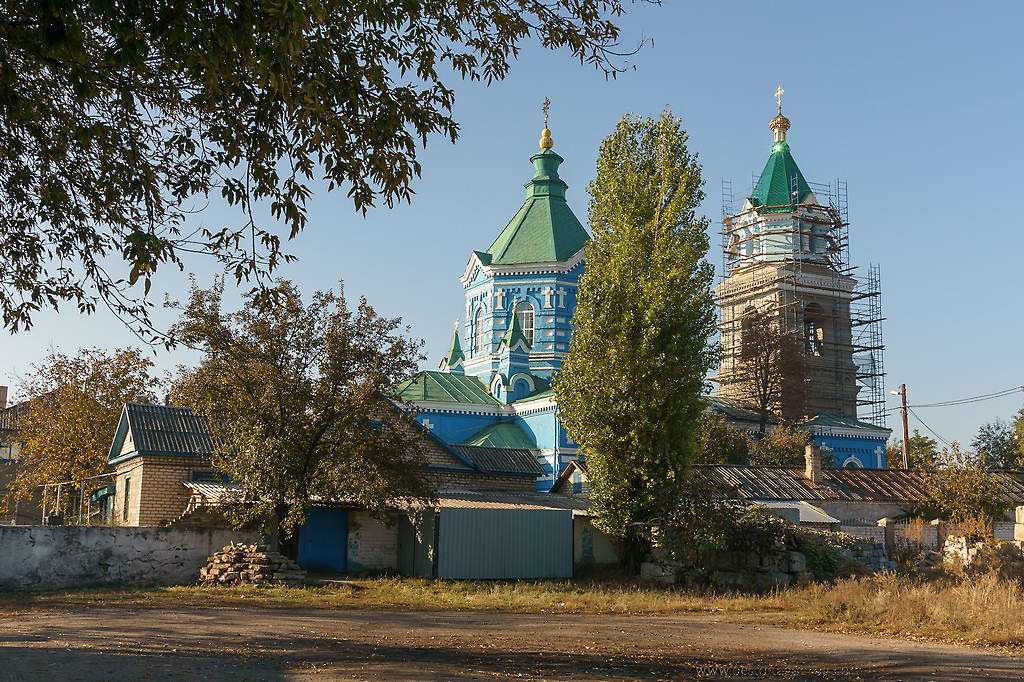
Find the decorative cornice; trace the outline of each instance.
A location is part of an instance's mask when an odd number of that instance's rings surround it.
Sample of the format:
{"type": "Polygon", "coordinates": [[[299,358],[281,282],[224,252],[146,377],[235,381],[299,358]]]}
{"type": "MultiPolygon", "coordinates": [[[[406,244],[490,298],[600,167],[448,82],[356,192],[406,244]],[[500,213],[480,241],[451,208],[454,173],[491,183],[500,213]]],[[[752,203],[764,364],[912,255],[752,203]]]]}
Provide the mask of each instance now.
{"type": "Polygon", "coordinates": [[[580,249],[578,252],[565,261],[560,261],[502,265],[484,265],[474,251],[472,253],[463,275],[459,278],[465,289],[468,287],[475,272],[475,267],[480,267],[487,276],[501,275],[532,275],[556,273],[568,273],[583,262],[584,249],[580,249]]]}

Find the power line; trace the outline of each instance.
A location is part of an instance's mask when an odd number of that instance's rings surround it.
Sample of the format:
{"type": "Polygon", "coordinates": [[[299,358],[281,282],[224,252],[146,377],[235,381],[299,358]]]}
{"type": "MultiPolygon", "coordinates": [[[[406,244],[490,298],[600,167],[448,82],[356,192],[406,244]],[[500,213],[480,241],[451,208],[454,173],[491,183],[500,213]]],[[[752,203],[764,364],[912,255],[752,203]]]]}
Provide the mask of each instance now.
{"type": "MultiPolygon", "coordinates": [[[[1024,392],[1024,386],[1016,386],[1011,388],[991,393],[946,401],[924,404],[908,405],[908,407],[925,408],[964,405],[1008,396],[1020,392],[1024,392]]],[[[884,414],[887,416],[900,410],[899,406],[885,409],[884,414]]]]}
{"type": "Polygon", "coordinates": [[[1015,386],[1015,387],[996,392],[958,399],[927,404],[918,404],[913,407],[936,407],[957,405],[983,401],[1003,397],[1024,391],[1024,386],[1015,386]]]}
{"type": "Polygon", "coordinates": [[[938,440],[949,446],[953,445],[944,438],[922,420],[916,412],[908,406],[908,410],[917,420],[920,424],[935,436],[938,440]]]}

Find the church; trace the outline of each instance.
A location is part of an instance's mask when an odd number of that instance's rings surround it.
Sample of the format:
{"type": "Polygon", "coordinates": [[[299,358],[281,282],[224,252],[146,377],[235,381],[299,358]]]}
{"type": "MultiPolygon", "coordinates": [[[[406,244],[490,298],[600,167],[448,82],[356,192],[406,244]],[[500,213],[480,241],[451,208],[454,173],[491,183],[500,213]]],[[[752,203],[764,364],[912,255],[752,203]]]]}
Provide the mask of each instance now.
{"type": "MultiPolygon", "coordinates": [[[[437,371],[421,371],[399,387],[397,398],[415,407],[419,423],[445,445],[533,451],[542,471],[535,484],[538,491],[550,490],[562,471],[581,454],[561,424],[551,381],[568,352],[580,275],[584,267],[584,248],[589,236],[567,201],[567,185],[558,175],[564,159],[556,153],[546,114],[539,150],[530,158],[534,174],[525,184],[525,201],[486,249],[472,251],[460,279],[465,294],[465,315],[453,331],[450,347],[437,371]]],[[[809,352],[825,358],[814,363],[813,385],[824,387],[809,404],[816,409],[799,425],[811,432],[814,441],[830,450],[834,465],[848,467],[885,467],[884,445],[890,430],[857,418],[857,372],[852,341],[836,344],[819,337],[827,319],[837,331],[835,339],[850,339],[852,323],[848,303],[853,294],[852,278],[842,273],[824,243],[833,236],[821,216],[831,217],[832,206],[821,206],[793,160],[782,126],[790,127],[780,111],[771,124],[776,136],[769,160],[742,212],[726,222],[735,238],[726,248],[738,253],[717,291],[722,314],[723,364],[718,377],[718,395],[709,398],[709,409],[719,412],[739,428],[749,429],[752,412],[730,392],[736,372],[729,355],[738,338],[728,323],[742,316],[740,310],[773,302],[792,289],[804,311],[822,309],[823,314],[799,319],[816,341],[809,352]],[[804,296],[809,282],[823,278],[839,282],[833,289],[804,296]]],[[[779,306],[780,312],[796,308],[797,304],[779,306]]]]}

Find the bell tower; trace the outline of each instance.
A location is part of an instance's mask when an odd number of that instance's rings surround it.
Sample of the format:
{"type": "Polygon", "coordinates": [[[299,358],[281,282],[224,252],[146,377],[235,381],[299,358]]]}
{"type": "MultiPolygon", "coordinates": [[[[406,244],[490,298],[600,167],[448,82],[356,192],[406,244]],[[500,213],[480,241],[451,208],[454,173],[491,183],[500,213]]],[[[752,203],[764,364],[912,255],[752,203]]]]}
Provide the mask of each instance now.
{"type": "Polygon", "coordinates": [[[740,210],[723,216],[723,281],[715,288],[721,317],[722,362],[716,378],[720,397],[743,399],[744,368],[739,358],[745,320],[755,311],[775,319],[780,328],[795,336],[806,357],[810,380],[803,409],[790,404],[786,392],[772,411],[790,418],[823,414],[857,419],[860,388],[851,304],[858,299],[857,282],[849,273],[845,213],[830,196],[818,197],[795,162],[786,136],[792,124],[781,112],[782,87],[775,92],[779,110],[770,123],[773,139],[768,161],[740,210]]]}

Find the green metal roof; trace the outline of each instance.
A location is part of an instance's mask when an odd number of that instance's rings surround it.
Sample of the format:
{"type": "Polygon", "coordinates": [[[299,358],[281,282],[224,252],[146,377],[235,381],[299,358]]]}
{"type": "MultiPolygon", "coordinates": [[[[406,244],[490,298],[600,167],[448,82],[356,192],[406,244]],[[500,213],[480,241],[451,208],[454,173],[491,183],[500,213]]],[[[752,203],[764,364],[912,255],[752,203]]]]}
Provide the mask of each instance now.
{"type": "Polygon", "coordinates": [[[464,361],[465,357],[462,351],[457,328],[453,331],[453,337],[451,346],[444,360],[445,365],[448,367],[454,367],[460,362],[464,361]]]}
{"type": "Polygon", "coordinates": [[[755,186],[750,199],[755,206],[783,207],[787,208],[777,208],[778,211],[786,210],[791,205],[799,203],[811,193],[810,188],[792,156],[789,145],[785,140],[774,144],[768,161],[755,186]]]}
{"type": "Polygon", "coordinates": [[[530,157],[536,169],[534,176],[525,186],[527,191],[526,201],[508,224],[484,253],[476,252],[485,264],[512,264],[563,261],[567,260],[583,248],[589,236],[566,202],[565,197],[566,184],[558,175],[558,167],[563,160],[559,155],[548,149],[530,157]]]}
{"type": "Polygon", "coordinates": [[[867,429],[879,431],[888,431],[887,427],[881,427],[874,424],[853,418],[822,413],[814,416],[800,423],[798,426],[802,427],[815,426],[832,426],[849,428],[854,429],[867,429]]]}
{"type": "Polygon", "coordinates": [[[537,450],[536,442],[518,424],[510,422],[503,422],[488,426],[464,441],[460,445],[479,446],[497,448],[505,448],[537,450]]]}
{"type": "Polygon", "coordinates": [[[508,348],[512,348],[520,339],[524,343],[527,348],[533,347],[526,338],[522,330],[518,317],[514,312],[511,315],[511,319],[507,329],[501,340],[508,348]]]}
{"type": "MultiPolygon", "coordinates": [[[[555,396],[555,391],[547,387],[546,389],[537,391],[537,392],[520,399],[512,402],[518,404],[555,396]]],[[[539,383],[539,379],[535,378],[535,382],[539,383]]]]}
{"type": "Polygon", "coordinates": [[[435,371],[423,371],[404,382],[397,388],[397,398],[408,401],[434,401],[484,405],[497,405],[501,403],[491,396],[484,385],[476,377],[435,371]]]}
{"type": "MultiPolygon", "coordinates": [[[[705,396],[705,400],[712,409],[730,419],[739,421],[760,422],[760,416],[755,407],[751,405],[735,399],[718,396],[705,396]]],[[[768,423],[772,424],[778,422],[774,416],[769,416],[768,423]]]]}

